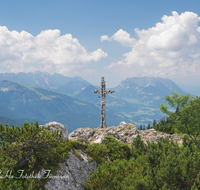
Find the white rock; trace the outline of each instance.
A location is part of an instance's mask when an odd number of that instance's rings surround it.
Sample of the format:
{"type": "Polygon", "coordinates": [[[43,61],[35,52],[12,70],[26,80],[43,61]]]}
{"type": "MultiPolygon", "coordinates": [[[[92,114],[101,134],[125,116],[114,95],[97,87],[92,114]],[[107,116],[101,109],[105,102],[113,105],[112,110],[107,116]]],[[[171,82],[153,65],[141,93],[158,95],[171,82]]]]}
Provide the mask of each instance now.
{"type": "MultiPolygon", "coordinates": [[[[50,122],[44,125],[39,125],[41,126],[45,126],[46,127],[50,126],[50,131],[58,130],[61,131],[62,129],[62,133],[61,138],[63,138],[63,142],[66,142],[68,139],[68,132],[66,128],[60,123],[56,122],[50,122]]],[[[58,139],[60,139],[59,136],[58,139]]]]}

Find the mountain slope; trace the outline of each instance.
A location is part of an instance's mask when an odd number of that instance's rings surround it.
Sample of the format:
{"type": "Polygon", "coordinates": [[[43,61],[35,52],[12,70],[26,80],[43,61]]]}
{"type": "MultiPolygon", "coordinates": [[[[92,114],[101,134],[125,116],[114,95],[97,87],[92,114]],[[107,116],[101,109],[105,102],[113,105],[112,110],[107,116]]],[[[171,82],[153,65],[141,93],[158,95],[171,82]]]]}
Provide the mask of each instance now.
{"type": "MultiPolygon", "coordinates": [[[[109,95],[111,94],[107,94],[106,97],[106,106],[107,108],[112,110],[116,112],[127,112],[135,110],[135,112],[138,108],[138,107],[134,105],[130,105],[130,103],[129,103],[121,98],[122,97],[116,97],[115,94],[109,95]]],[[[99,89],[92,85],[90,85],[84,89],[79,93],[74,96],[74,97],[83,101],[89,102],[94,104],[101,105],[101,94],[97,94],[93,92],[92,91],[92,90],[99,89]]]]}
{"type": "MultiPolygon", "coordinates": [[[[168,79],[164,79],[159,77],[135,77],[131,78],[128,78],[120,83],[121,84],[111,89],[116,91],[115,92],[106,96],[106,106],[107,108],[116,112],[121,115],[128,117],[137,124],[137,128],[139,124],[147,124],[150,122],[152,123],[154,119],[161,119],[164,115],[158,110],[159,104],[166,104],[165,100],[163,97],[167,95],[171,95],[174,91],[178,91],[179,95],[187,94],[177,85],[172,81],[168,79]]],[[[93,94],[92,90],[97,89],[92,85],[87,87],[79,93],[74,96],[81,100],[91,102],[91,103],[100,104],[100,99],[98,98],[99,94],[93,94]]]]}
{"type": "Polygon", "coordinates": [[[62,85],[55,89],[57,91],[64,94],[71,96],[73,96],[78,93],[84,89],[88,86],[88,84],[78,80],[74,81],[70,81],[63,85],[62,85]]]}
{"type": "MultiPolygon", "coordinates": [[[[24,117],[42,121],[40,124],[54,120],[58,122],[62,122],[68,128],[69,132],[75,130],[75,126],[79,127],[91,127],[93,128],[99,126],[100,122],[100,107],[96,105],[82,101],[66,95],[54,91],[41,88],[35,86],[31,86],[12,82],[8,81],[0,81],[0,105],[3,106],[13,113],[18,114],[24,117]]],[[[108,117],[107,122],[108,125],[115,125],[123,120],[129,118],[121,117],[108,109],[107,114],[108,117]]]]}

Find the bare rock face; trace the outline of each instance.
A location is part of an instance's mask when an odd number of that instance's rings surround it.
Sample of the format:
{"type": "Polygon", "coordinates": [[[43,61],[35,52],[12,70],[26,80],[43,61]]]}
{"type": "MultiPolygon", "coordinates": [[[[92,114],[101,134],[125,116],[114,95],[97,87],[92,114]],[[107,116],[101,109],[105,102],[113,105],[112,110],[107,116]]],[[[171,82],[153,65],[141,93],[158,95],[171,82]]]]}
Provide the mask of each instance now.
{"type": "Polygon", "coordinates": [[[82,150],[74,150],[81,156],[82,160],[82,161],[74,154],[72,150],[69,153],[69,159],[67,159],[64,163],[60,163],[61,170],[58,170],[57,173],[56,178],[52,178],[50,181],[49,180],[45,186],[45,189],[52,190],[84,190],[84,187],[83,187],[88,179],[90,170],[94,173],[94,172],[97,168],[97,164],[96,161],[89,163],[87,156],[82,150]]]}
{"type": "Polygon", "coordinates": [[[49,130],[51,134],[51,131],[57,130],[61,131],[62,129],[62,133],[61,137],[57,137],[58,141],[60,138],[63,138],[63,142],[66,142],[68,139],[68,132],[66,128],[60,123],[56,122],[50,122],[44,125],[39,125],[41,126],[45,126],[46,127],[50,126],[50,129],[49,130]]]}
{"type": "Polygon", "coordinates": [[[147,144],[148,139],[150,142],[154,141],[155,143],[159,140],[162,141],[162,139],[168,136],[170,141],[172,140],[180,145],[182,144],[182,139],[175,134],[172,135],[161,132],[159,132],[154,129],[142,130],[138,130],[133,124],[122,121],[116,128],[115,126],[104,128],[99,128],[95,129],[85,128],[86,129],[81,128],[77,129],[71,133],[69,135],[69,140],[76,140],[79,138],[84,140],[85,139],[91,143],[101,143],[106,135],[110,135],[116,138],[119,142],[123,142],[128,144],[131,145],[133,140],[137,137],[138,133],[141,137],[145,144],[147,144]],[[84,139],[81,137],[84,136],[84,139]]]}

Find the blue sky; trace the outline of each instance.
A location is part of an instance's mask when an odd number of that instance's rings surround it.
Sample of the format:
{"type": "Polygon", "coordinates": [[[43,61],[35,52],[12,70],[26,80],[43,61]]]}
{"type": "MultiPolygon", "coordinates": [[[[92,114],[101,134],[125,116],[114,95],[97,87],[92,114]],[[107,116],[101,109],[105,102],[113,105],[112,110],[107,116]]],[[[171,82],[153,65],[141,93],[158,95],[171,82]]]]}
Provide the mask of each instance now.
{"type": "Polygon", "coordinates": [[[107,87],[114,87],[127,77],[152,76],[172,79],[184,90],[200,86],[200,10],[200,1],[196,0],[178,0],[174,1],[152,0],[137,1],[131,0],[126,0],[122,1],[116,0],[105,1],[93,0],[39,0],[30,1],[24,0],[1,0],[0,5],[1,9],[0,14],[0,72],[32,72],[37,70],[46,71],[50,73],[56,72],[68,76],[80,76],[95,85],[99,85],[101,76],[105,76],[107,87]]]}

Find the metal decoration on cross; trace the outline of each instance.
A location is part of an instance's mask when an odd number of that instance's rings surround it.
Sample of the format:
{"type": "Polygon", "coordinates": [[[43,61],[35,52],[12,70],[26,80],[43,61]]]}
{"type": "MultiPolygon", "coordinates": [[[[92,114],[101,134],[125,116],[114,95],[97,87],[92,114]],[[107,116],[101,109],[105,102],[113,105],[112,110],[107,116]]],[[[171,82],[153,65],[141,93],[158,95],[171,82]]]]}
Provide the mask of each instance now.
{"type": "Polygon", "coordinates": [[[112,93],[116,91],[112,90],[106,90],[106,86],[105,84],[104,77],[101,77],[101,90],[92,90],[92,92],[99,94],[101,94],[101,123],[100,128],[104,128],[108,127],[106,125],[106,111],[105,106],[106,98],[106,94],[112,93]]]}

